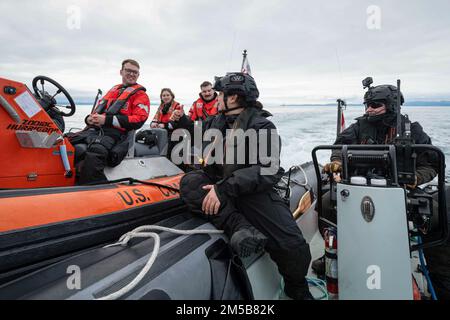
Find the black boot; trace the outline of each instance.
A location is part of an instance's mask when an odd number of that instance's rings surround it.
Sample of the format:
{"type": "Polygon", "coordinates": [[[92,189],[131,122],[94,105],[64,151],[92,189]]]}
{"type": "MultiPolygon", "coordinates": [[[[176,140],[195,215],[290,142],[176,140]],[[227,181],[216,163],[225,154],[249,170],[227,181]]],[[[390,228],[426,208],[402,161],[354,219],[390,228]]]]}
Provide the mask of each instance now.
{"type": "Polygon", "coordinates": [[[309,287],[306,281],[305,284],[304,288],[300,289],[297,287],[294,289],[287,287],[286,286],[284,290],[286,295],[290,298],[294,300],[315,300],[313,296],[309,290],[309,287]]]}
{"type": "Polygon", "coordinates": [[[234,252],[240,257],[244,258],[249,256],[254,253],[258,253],[263,251],[265,247],[267,241],[267,237],[254,227],[250,225],[242,227],[233,233],[231,237],[230,244],[234,252]]]}

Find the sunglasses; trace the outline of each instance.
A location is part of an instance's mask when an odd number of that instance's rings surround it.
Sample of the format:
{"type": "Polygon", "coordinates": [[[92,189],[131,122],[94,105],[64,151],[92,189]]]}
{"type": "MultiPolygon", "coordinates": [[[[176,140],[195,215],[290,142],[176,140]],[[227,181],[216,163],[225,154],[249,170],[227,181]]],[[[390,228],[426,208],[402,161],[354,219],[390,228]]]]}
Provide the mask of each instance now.
{"type": "Polygon", "coordinates": [[[369,102],[366,104],[366,108],[370,108],[368,107],[375,109],[380,108],[384,106],[385,106],[385,104],[381,102],[369,102]]]}

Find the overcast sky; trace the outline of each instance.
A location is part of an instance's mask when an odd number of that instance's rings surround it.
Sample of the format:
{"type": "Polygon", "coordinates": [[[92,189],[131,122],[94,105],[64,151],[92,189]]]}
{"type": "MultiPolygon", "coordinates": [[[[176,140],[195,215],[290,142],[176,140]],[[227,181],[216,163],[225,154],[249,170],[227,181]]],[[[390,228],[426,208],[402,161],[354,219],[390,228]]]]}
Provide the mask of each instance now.
{"type": "Polygon", "coordinates": [[[171,87],[180,101],[194,101],[199,91],[199,84],[204,80],[213,80],[214,76],[241,69],[242,49],[248,49],[250,64],[261,93],[261,101],[268,103],[322,103],[333,102],[339,97],[355,102],[361,102],[363,93],[361,81],[366,76],[373,76],[375,84],[394,83],[398,77],[402,79],[402,90],[407,100],[450,100],[450,1],[446,0],[371,0],[308,1],[303,0],[269,1],[164,0],[136,1],[86,1],[0,0],[0,44],[0,76],[29,84],[34,76],[41,74],[49,76],[60,82],[76,97],[94,97],[98,87],[105,91],[120,82],[119,72],[121,61],[126,58],[136,58],[141,64],[141,75],[139,82],[147,88],[152,101],[158,100],[161,87],[171,87]]]}

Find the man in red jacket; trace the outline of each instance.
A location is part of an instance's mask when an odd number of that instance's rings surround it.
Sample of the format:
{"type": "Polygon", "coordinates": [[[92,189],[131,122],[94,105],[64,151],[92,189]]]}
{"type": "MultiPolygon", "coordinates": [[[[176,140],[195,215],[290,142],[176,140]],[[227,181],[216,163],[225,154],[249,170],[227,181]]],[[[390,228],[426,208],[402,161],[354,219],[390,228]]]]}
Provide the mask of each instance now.
{"type": "MultiPolygon", "coordinates": [[[[84,162],[80,169],[81,171],[78,182],[80,184],[106,182],[107,180],[103,172],[104,167],[108,164],[108,160],[111,160],[111,150],[120,143],[124,142],[129,131],[141,128],[148,118],[150,109],[150,101],[145,88],[137,83],[140,67],[137,61],[129,59],[123,61],[120,73],[122,77],[122,83],[113,87],[100,101],[93,112],[86,117],[85,121],[89,128],[84,130],[86,138],[80,142],[88,145],[84,158],[84,162]]],[[[118,159],[112,159],[116,166],[126,154],[122,152],[118,159]]],[[[127,151],[127,145],[123,148],[127,151]]]]}
{"type": "Polygon", "coordinates": [[[178,110],[171,114],[169,127],[173,129],[187,129],[190,133],[193,137],[193,130],[195,121],[203,121],[210,117],[214,116],[218,114],[218,96],[213,88],[211,82],[205,81],[200,85],[201,91],[199,97],[193,104],[189,111],[188,115],[184,114],[182,110],[178,110]]]}
{"type": "Polygon", "coordinates": [[[204,120],[210,116],[216,115],[218,111],[217,106],[218,101],[217,98],[217,94],[212,87],[212,83],[205,81],[200,85],[201,91],[199,97],[193,104],[189,112],[189,118],[191,121],[204,120]]]}

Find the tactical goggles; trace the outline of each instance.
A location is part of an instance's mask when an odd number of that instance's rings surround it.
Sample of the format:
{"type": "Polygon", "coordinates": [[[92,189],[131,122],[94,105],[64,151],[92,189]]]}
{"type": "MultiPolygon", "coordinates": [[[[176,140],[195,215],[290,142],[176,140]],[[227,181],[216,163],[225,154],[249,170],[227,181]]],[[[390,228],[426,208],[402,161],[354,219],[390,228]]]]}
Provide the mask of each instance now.
{"type": "Polygon", "coordinates": [[[370,108],[375,109],[380,108],[386,105],[385,104],[384,102],[370,101],[372,102],[367,102],[366,105],[366,109],[370,107],[370,108]]]}

